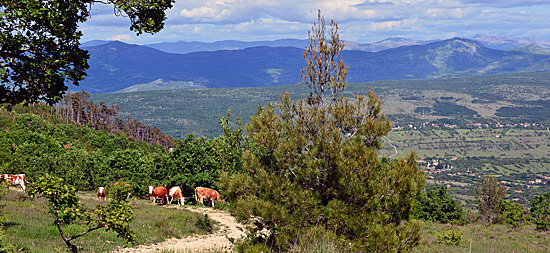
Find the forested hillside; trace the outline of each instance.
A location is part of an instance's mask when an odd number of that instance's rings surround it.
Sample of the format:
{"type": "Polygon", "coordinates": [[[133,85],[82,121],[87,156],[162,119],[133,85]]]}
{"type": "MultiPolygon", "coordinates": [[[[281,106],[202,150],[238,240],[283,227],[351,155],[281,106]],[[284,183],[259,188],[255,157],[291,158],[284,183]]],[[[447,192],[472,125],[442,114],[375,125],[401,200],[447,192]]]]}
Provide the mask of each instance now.
{"type": "MultiPolygon", "coordinates": [[[[131,87],[128,91],[158,89],[192,88],[249,87],[260,87],[294,83],[300,80],[300,70],[303,66],[302,49],[294,47],[253,47],[240,50],[224,50],[181,54],[167,53],[145,46],[127,44],[120,42],[111,42],[101,45],[87,48],[90,54],[88,77],[82,81],[81,86],[72,88],[93,93],[103,93],[119,91],[131,87]]],[[[363,82],[381,80],[423,79],[453,75],[474,75],[501,74],[519,72],[549,71],[548,64],[550,56],[516,51],[506,51],[490,49],[475,41],[459,38],[455,38],[421,45],[406,46],[384,50],[379,52],[351,51],[343,51],[342,55],[349,66],[347,82],[363,82]]]]}
{"type": "Polygon", "coordinates": [[[29,107],[15,106],[7,110],[5,106],[0,108],[0,173],[26,173],[31,184],[39,175],[50,174],[63,178],[69,183],[81,190],[89,190],[119,181],[129,181],[134,193],[140,195],[145,194],[148,185],[180,185],[187,195],[191,195],[192,189],[196,186],[216,186],[219,170],[234,171],[239,169],[239,151],[230,152],[234,145],[229,140],[233,132],[228,128],[226,136],[208,140],[190,135],[182,140],[175,140],[165,135],[156,128],[149,127],[128,117],[125,121],[116,117],[118,111],[117,107],[108,107],[104,104],[97,105],[86,100],[86,93],[68,94],[57,107],[40,104],[34,104],[29,107]]]}
{"type": "MultiPolygon", "coordinates": [[[[533,122],[546,124],[550,123],[550,110],[546,110],[550,105],[550,72],[538,72],[536,73],[526,73],[469,77],[458,76],[416,80],[385,80],[362,83],[348,83],[345,95],[366,94],[371,88],[384,100],[383,112],[392,119],[393,126],[419,125],[425,121],[464,125],[468,123],[510,123],[533,122]]],[[[115,94],[93,94],[90,99],[97,102],[104,101],[108,105],[116,105],[122,108],[121,112],[149,125],[157,126],[167,134],[177,138],[183,138],[189,133],[199,136],[215,137],[223,133],[218,126],[218,121],[229,108],[246,123],[259,105],[265,106],[269,103],[277,103],[280,95],[286,91],[290,92],[293,99],[300,99],[306,96],[305,89],[295,84],[281,86],[249,88],[190,89],[138,92],[115,94]]]]}

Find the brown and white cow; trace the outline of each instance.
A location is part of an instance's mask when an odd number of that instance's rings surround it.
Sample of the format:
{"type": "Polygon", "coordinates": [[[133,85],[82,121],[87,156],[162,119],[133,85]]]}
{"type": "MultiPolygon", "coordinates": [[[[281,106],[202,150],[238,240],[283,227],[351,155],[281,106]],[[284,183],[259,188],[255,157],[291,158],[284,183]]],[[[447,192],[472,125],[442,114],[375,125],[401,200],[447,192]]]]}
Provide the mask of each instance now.
{"type": "Polygon", "coordinates": [[[168,194],[169,198],[168,197],[169,203],[170,205],[174,199],[178,199],[177,200],[180,205],[184,205],[185,199],[183,196],[181,189],[179,186],[173,186],[175,187],[171,187],[168,194]]]}
{"type": "Polygon", "coordinates": [[[149,197],[152,203],[156,203],[157,198],[158,199],[161,199],[161,203],[165,204],[166,202],[167,204],[168,195],[168,191],[166,187],[162,186],[156,187],[150,186],[148,187],[149,191],[149,197]]]}
{"type": "Polygon", "coordinates": [[[200,204],[204,205],[204,200],[209,200],[211,203],[212,207],[214,207],[214,203],[217,202],[223,202],[225,201],[221,199],[220,193],[215,190],[209,188],[201,187],[196,187],[195,190],[195,196],[197,203],[202,203],[200,204]]]}
{"type": "Polygon", "coordinates": [[[26,189],[25,184],[27,182],[25,174],[15,174],[17,175],[9,174],[2,174],[0,177],[3,181],[10,185],[20,185],[23,191],[27,190],[26,189]]]}
{"type": "Polygon", "coordinates": [[[97,194],[98,200],[105,200],[106,194],[105,187],[98,187],[97,190],[97,194]]]}

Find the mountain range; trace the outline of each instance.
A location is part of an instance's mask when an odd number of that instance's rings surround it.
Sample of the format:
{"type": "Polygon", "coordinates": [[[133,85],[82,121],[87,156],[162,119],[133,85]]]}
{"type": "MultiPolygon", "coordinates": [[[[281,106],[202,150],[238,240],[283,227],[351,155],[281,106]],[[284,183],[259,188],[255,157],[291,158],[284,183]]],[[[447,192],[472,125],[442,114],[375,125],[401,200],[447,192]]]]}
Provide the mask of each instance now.
{"type": "MultiPolygon", "coordinates": [[[[303,57],[303,48],[288,46],[259,46],[236,50],[201,51],[184,54],[169,53],[146,46],[115,41],[86,47],[90,54],[88,76],[81,84],[81,89],[91,93],[123,92],[132,91],[185,88],[242,87],[253,87],[286,84],[299,82],[301,68],[305,65],[303,57]]],[[[488,48],[478,41],[460,38],[453,38],[424,44],[397,47],[375,52],[369,52],[357,50],[345,50],[342,54],[345,63],[349,65],[347,82],[361,82],[386,79],[421,79],[452,75],[476,75],[518,72],[550,71],[550,55],[534,53],[528,48],[524,51],[505,51],[488,48]]]]}
{"type": "MultiPolygon", "coordinates": [[[[308,41],[304,39],[279,39],[271,41],[251,41],[251,42],[232,40],[227,40],[211,42],[187,41],[168,42],[145,44],[143,45],[165,52],[183,54],[192,52],[226,50],[237,50],[252,47],[265,46],[274,47],[289,46],[303,48],[307,46],[308,41]]],[[[534,45],[546,49],[550,49],[550,41],[534,38],[517,38],[507,37],[497,34],[479,34],[470,39],[477,41],[490,48],[494,49],[505,50],[534,45]]],[[[391,37],[380,41],[372,42],[361,42],[345,41],[345,50],[357,50],[371,52],[375,52],[402,46],[421,45],[443,40],[444,39],[420,40],[414,40],[401,37],[391,37]]],[[[94,40],[81,43],[84,48],[96,46],[108,43],[111,41],[99,40],[94,40]]]]}

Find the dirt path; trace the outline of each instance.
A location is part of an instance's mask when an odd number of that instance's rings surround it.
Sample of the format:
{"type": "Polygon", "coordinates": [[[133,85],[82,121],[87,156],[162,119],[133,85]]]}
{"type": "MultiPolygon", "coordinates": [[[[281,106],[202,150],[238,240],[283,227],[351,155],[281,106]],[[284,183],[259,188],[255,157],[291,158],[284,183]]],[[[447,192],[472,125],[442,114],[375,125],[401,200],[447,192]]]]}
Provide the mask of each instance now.
{"type": "Polygon", "coordinates": [[[121,249],[116,252],[160,252],[164,250],[176,252],[199,252],[219,250],[226,252],[231,251],[232,243],[228,238],[239,239],[245,236],[244,230],[244,226],[236,221],[236,219],[228,213],[223,211],[209,208],[197,208],[177,206],[169,206],[168,208],[173,208],[182,209],[203,214],[208,214],[208,217],[220,223],[219,228],[215,233],[206,235],[191,236],[179,239],[173,238],[156,244],[148,245],[142,245],[132,248],[121,249]]]}

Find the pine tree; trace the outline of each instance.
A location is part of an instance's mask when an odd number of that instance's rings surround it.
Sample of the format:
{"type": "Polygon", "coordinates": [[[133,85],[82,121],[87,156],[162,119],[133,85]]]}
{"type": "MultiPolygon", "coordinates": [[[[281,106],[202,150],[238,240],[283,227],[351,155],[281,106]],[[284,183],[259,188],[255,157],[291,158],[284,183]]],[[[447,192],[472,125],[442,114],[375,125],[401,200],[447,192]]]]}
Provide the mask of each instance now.
{"type": "Polygon", "coordinates": [[[304,53],[307,65],[302,71],[302,86],[309,88],[310,92],[306,100],[292,101],[288,92],[281,96],[278,111],[272,106],[260,107],[245,128],[253,148],[243,154],[243,173],[230,176],[222,175],[221,183],[223,191],[232,203],[232,211],[239,218],[253,223],[251,243],[263,243],[272,250],[285,251],[303,244],[300,239],[311,235],[323,234],[344,249],[371,251],[392,251],[409,249],[419,243],[419,225],[409,219],[413,201],[424,184],[424,175],[416,166],[415,155],[411,153],[407,158],[394,161],[379,158],[376,152],[380,145],[379,139],[392,129],[389,121],[381,112],[381,100],[370,90],[367,98],[355,94],[352,98],[344,96],[347,68],[340,56],[344,46],[338,35],[338,25],[332,20],[327,40],[325,22],[319,11],[318,20],[309,34],[309,44],[304,53]]]}
{"type": "Polygon", "coordinates": [[[505,191],[504,186],[499,183],[496,177],[492,176],[484,176],[483,181],[475,186],[475,193],[476,199],[482,222],[486,225],[493,223],[499,214],[498,209],[500,201],[505,197],[505,191]]]}

